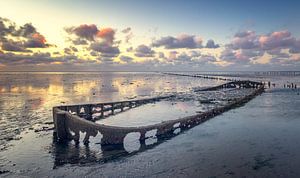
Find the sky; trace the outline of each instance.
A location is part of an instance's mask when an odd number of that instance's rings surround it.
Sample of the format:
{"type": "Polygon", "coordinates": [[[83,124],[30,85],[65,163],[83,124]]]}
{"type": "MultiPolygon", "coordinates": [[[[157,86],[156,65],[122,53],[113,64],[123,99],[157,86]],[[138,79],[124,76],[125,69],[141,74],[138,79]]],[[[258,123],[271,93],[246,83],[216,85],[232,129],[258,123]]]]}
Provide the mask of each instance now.
{"type": "Polygon", "coordinates": [[[300,1],[290,0],[286,1],[266,0],[230,0],[191,1],[177,0],[152,1],[140,0],[111,0],[63,1],[9,0],[0,0],[0,71],[139,71],[250,71],[273,70],[300,70],[300,64],[300,1]]]}

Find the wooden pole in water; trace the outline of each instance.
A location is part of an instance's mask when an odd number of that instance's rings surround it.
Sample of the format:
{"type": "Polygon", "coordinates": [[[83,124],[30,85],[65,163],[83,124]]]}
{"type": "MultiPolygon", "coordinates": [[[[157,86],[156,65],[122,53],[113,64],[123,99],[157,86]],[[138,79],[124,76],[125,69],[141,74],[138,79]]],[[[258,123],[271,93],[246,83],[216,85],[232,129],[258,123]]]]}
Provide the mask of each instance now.
{"type": "Polygon", "coordinates": [[[101,104],[101,116],[103,119],[104,115],[104,106],[105,105],[101,104]]]}
{"type": "Polygon", "coordinates": [[[56,115],[55,124],[56,128],[56,132],[58,140],[60,141],[64,141],[68,139],[68,135],[66,130],[65,121],[66,117],[65,119],[65,113],[61,112],[57,112],[56,115]]]}
{"type": "Polygon", "coordinates": [[[114,103],[112,103],[111,106],[111,111],[113,115],[114,113],[114,103]]]}

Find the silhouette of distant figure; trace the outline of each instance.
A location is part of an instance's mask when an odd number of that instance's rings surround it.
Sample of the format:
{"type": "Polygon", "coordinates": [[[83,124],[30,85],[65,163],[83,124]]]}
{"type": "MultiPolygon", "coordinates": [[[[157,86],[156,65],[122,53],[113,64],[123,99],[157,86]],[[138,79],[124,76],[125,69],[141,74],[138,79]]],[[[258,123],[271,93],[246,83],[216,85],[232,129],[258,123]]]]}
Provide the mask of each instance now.
{"type": "Polygon", "coordinates": [[[269,80],[268,82],[268,86],[270,89],[271,85],[271,82],[269,80]]]}
{"type": "Polygon", "coordinates": [[[294,88],[297,89],[297,85],[295,83],[294,88]]]}
{"type": "Polygon", "coordinates": [[[294,84],[292,82],[291,84],[291,88],[294,88],[294,84]]]}
{"type": "Polygon", "coordinates": [[[273,83],[272,86],[275,87],[275,83],[273,83]]]}
{"type": "Polygon", "coordinates": [[[284,84],[284,88],[286,88],[286,84],[284,84]]]}

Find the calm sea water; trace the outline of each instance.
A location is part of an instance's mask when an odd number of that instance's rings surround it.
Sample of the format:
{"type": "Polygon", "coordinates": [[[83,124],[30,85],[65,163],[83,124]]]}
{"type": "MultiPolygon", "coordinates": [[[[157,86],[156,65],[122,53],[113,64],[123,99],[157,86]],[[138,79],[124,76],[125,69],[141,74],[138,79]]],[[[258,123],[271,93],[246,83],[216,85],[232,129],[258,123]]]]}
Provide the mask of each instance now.
{"type": "Polygon", "coordinates": [[[13,73],[0,73],[0,147],[7,143],[7,141],[14,139],[26,128],[38,127],[44,123],[52,121],[52,107],[59,105],[85,103],[94,103],[116,101],[132,99],[145,98],[169,94],[175,92],[184,92],[198,86],[202,87],[216,85],[220,81],[213,81],[194,79],[177,78],[173,76],[169,76],[156,73],[124,73],[120,72],[98,73],[47,73],[43,72],[39,73],[13,73]]]}
{"type": "Polygon", "coordinates": [[[300,87],[300,77],[278,76],[274,77],[242,76],[243,79],[249,79],[276,82],[275,86],[242,107],[229,111],[179,135],[161,140],[156,140],[146,146],[133,143],[129,149],[134,151],[104,149],[98,144],[91,144],[87,147],[81,144],[77,146],[72,143],[65,145],[58,145],[52,139],[52,131],[34,132],[34,130],[44,127],[53,127],[46,123],[52,121],[51,109],[55,105],[112,101],[149,97],[188,91],[195,87],[201,87],[219,85],[221,81],[208,80],[195,78],[169,76],[156,73],[0,73],[0,138],[2,151],[0,151],[0,171],[9,171],[1,176],[16,177],[16,176],[41,177],[47,176],[54,177],[72,177],[76,176],[99,177],[166,177],[170,176],[183,177],[299,177],[300,155],[300,138],[300,114],[299,110],[300,102],[299,89],[297,90],[283,88],[283,84],[294,82],[300,87]]]}

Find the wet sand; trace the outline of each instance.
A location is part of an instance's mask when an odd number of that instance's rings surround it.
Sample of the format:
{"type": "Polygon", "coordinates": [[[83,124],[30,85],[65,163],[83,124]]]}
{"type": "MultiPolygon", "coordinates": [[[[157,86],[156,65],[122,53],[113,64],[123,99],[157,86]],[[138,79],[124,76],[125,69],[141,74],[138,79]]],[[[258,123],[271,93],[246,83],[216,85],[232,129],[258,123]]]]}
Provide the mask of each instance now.
{"type": "Polygon", "coordinates": [[[35,130],[45,130],[54,128],[52,124],[46,124],[52,122],[52,107],[57,105],[85,103],[93,103],[117,101],[123,100],[144,98],[169,94],[173,92],[186,92],[197,86],[203,86],[201,87],[216,85],[222,81],[213,81],[193,79],[186,80],[182,78],[177,78],[172,76],[168,76],[156,73],[124,73],[120,72],[110,73],[47,73],[43,72],[21,73],[0,73],[0,139],[0,150],[6,149],[9,140],[19,139],[19,135],[24,129],[29,128],[35,130]]]}
{"type": "MultiPolygon", "coordinates": [[[[77,177],[140,177],[144,176],[149,177],[243,177],[299,177],[300,155],[300,142],[298,138],[300,131],[300,113],[298,107],[300,103],[299,89],[295,90],[279,88],[275,88],[257,97],[242,107],[232,110],[214,118],[179,135],[161,140],[155,140],[136,153],[135,147],[142,147],[131,143],[132,151],[103,149],[99,144],[91,144],[87,147],[82,144],[77,146],[72,142],[66,145],[59,145],[52,141],[52,131],[35,132],[27,128],[19,136],[23,139],[8,141],[11,146],[0,152],[1,171],[10,171],[0,176],[7,177],[77,177]]],[[[296,77],[295,82],[300,80],[296,77]]]]}

